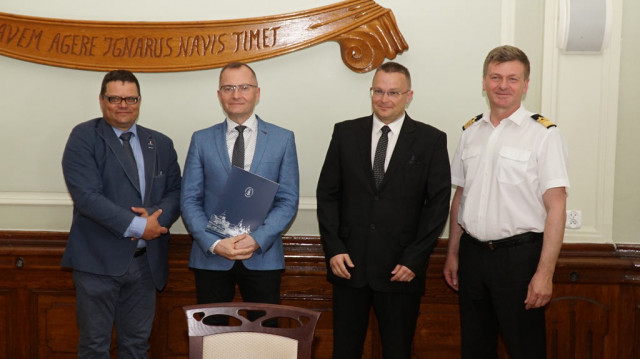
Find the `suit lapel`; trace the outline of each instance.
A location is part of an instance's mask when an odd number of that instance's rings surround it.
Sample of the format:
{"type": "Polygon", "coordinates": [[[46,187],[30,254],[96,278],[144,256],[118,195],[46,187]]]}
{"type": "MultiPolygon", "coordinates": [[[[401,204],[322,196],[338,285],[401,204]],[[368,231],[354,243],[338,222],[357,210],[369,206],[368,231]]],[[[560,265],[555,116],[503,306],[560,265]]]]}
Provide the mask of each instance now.
{"type": "Polygon", "coordinates": [[[128,165],[129,159],[123,148],[122,144],[109,124],[102,118],[98,123],[96,130],[99,136],[101,136],[112,151],[126,174],[129,180],[140,194],[140,184],[136,179],[136,175],[134,171],[137,171],[137,168],[128,165]]]}
{"type": "Polygon", "coordinates": [[[220,158],[220,163],[225,164],[221,167],[223,167],[228,174],[231,169],[231,160],[229,157],[226,134],[227,130],[227,122],[225,119],[220,126],[215,126],[213,135],[214,137],[212,140],[216,150],[220,158]]]}
{"type": "Polygon", "coordinates": [[[368,181],[371,188],[374,190],[376,189],[371,160],[371,147],[373,123],[373,115],[363,118],[359,127],[360,132],[357,134],[355,143],[360,160],[359,162],[363,164],[362,171],[367,174],[368,181]]]}
{"type": "Polygon", "coordinates": [[[381,188],[396,174],[404,163],[407,163],[407,158],[410,153],[411,148],[415,139],[415,122],[407,115],[406,115],[388,166],[381,184],[381,188]]]}
{"type": "Polygon", "coordinates": [[[255,173],[267,147],[268,133],[266,127],[265,122],[256,115],[258,126],[258,130],[256,136],[256,146],[254,155],[252,161],[250,172],[255,173]]]}
{"type": "Polygon", "coordinates": [[[154,175],[156,172],[157,159],[156,144],[155,140],[150,132],[145,128],[138,125],[137,127],[137,131],[143,156],[145,172],[145,191],[143,203],[148,203],[154,175]]]}

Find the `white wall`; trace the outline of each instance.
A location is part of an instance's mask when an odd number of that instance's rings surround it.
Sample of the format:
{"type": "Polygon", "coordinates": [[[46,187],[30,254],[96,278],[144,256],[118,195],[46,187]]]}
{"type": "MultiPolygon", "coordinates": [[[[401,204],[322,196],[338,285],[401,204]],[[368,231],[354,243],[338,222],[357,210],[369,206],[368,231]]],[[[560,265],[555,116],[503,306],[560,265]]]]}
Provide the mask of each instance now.
{"type": "MultiPolygon", "coordinates": [[[[564,113],[564,106],[549,105],[549,92],[568,89],[570,101],[580,97],[570,95],[573,81],[582,75],[570,73],[555,87],[548,86],[550,69],[564,74],[561,62],[549,60],[550,29],[555,28],[549,7],[555,9],[556,0],[523,2],[515,0],[377,0],[378,4],[392,9],[400,29],[409,45],[409,50],[395,59],[412,71],[414,99],[408,110],[412,117],[436,126],[448,134],[450,156],[455,151],[463,122],[487,108],[481,88],[482,61],[490,49],[506,42],[524,48],[532,62],[532,81],[525,106],[548,116],[564,113]]],[[[70,222],[71,208],[60,169],[61,154],[69,132],[75,124],[100,115],[97,98],[103,73],[51,67],[0,57],[0,110],[2,127],[0,138],[0,229],[68,231],[70,222]]],[[[301,208],[289,234],[317,234],[315,215],[315,186],[334,123],[371,113],[368,91],[373,73],[359,74],[350,71],[341,61],[338,44],[331,42],[272,59],[253,63],[261,88],[261,100],[256,112],[264,119],[290,129],[296,133],[301,174],[301,208]]],[[[72,0],[2,0],[0,12],[72,19],[135,21],[169,21],[214,20],[263,16],[307,9],[336,2],[329,0],[283,0],[272,2],[249,0],[238,2],[203,0],[180,2],[166,0],[91,2],[72,0]]],[[[215,94],[219,69],[192,72],[147,74],[138,74],[143,100],[139,123],[163,132],[174,140],[182,166],[192,132],[221,121],[223,116],[215,94]]],[[[613,175],[602,175],[602,166],[581,167],[579,176],[590,176],[598,180],[583,183],[572,174],[572,185],[568,208],[582,209],[585,218],[584,229],[567,232],[567,241],[590,242],[612,241],[611,212],[597,210],[603,201],[612,204],[613,175]],[[604,194],[603,199],[592,194],[599,191],[604,194]]],[[[583,164],[593,160],[582,150],[592,148],[591,144],[573,140],[581,137],[579,119],[558,119],[559,127],[566,133],[565,126],[571,129],[570,155],[572,162],[583,164]]],[[[571,61],[598,62],[604,55],[586,56],[574,55],[571,61]]],[[[173,232],[186,233],[179,221],[173,228],[173,232]]],[[[605,151],[605,158],[615,156],[615,151],[605,151]]],[[[599,134],[584,130],[590,138],[599,134]]],[[[559,53],[555,60],[567,57],[559,53]]]]}

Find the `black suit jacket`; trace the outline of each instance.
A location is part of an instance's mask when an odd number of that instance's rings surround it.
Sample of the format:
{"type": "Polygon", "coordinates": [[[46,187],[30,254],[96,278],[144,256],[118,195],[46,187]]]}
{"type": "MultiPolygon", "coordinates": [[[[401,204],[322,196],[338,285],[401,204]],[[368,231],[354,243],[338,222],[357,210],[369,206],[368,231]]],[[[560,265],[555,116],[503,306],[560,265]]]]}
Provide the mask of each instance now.
{"type": "Polygon", "coordinates": [[[375,186],[371,161],[371,149],[373,117],[369,116],[336,124],[317,187],[318,217],[322,242],[325,253],[329,281],[354,287],[362,287],[368,284],[372,289],[387,292],[424,292],[426,271],[430,255],[445,224],[448,213],[451,192],[450,169],[445,133],[431,126],[412,120],[407,114],[379,190],[375,186]],[[351,271],[351,279],[345,279],[334,276],[328,264],[331,257],[343,253],[348,253],[355,266],[351,271]],[[416,277],[410,282],[390,282],[391,272],[398,263],[414,271],[416,277]]]}
{"type": "MultiPolygon", "coordinates": [[[[136,213],[131,212],[131,207],[145,207],[150,215],[158,209],[164,210],[157,220],[162,226],[169,227],[178,218],[181,177],[176,153],[171,140],[164,134],[136,125],[144,160],[146,187],[145,195],[141,197],[139,185],[132,168],[124,166],[126,155],[122,145],[109,124],[101,117],[77,125],[70,135],[63,154],[62,167],[67,186],[74,203],[73,218],[66,248],[63,256],[62,265],[76,270],[100,275],[119,276],[125,273],[134,255],[137,242],[123,236],[136,213]]],[[[167,282],[169,233],[147,242],[147,255],[156,289],[162,289],[167,282]]]]}

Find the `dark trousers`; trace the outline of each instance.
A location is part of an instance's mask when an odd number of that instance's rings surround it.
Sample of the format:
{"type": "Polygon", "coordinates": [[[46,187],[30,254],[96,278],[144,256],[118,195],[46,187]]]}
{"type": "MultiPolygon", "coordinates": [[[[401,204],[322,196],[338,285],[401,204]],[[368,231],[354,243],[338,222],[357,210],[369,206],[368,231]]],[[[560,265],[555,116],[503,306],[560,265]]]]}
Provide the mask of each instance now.
{"type": "Polygon", "coordinates": [[[413,339],[419,312],[421,293],[388,293],[375,291],[368,287],[354,288],[342,285],[333,284],[333,318],[334,336],[333,359],[358,359],[362,358],[363,347],[366,336],[370,311],[372,305],[378,321],[382,344],[384,358],[393,359],[410,358],[413,339]]]}
{"type": "MultiPolygon", "coordinates": [[[[281,270],[248,270],[241,261],[236,261],[230,270],[225,271],[194,269],[195,277],[197,300],[198,304],[231,302],[235,296],[236,283],[244,301],[249,302],[279,304],[280,300],[281,270]]],[[[257,318],[256,313],[249,313],[249,319],[254,320],[257,318]]],[[[219,326],[225,323],[221,321],[215,323],[219,326]]],[[[266,324],[273,326],[273,324],[266,324]]]]}
{"type": "Polygon", "coordinates": [[[497,359],[497,338],[500,330],[511,359],[520,359],[524,358],[541,359],[546,357],[545,313],[543,308],[525,310],[525,301],[529,283],[538,266],[542,245],[541,234],[530,234],[534,236],[504,247],[491,248],[480,245],[476,240],[464,232],[460,241],[459,260],[459,293],[462,341],[462,358],[485,359],[497,359]]]}
{"type": "Polygon", "coordinates": [[[124,275],[116,277],[100,275],[77,271],[73,271],[73,278],[76,289],[76,308],[77,322],[80,334],[78,346],[78,358],[95,358],[106,359],[110,358],[110,349],[112,330],[115,321],[118,347],[118,358],[147,358],[148,343],[155,313],[156,291],[151,275],[146,254],[133,258],[129,268],[124,275]]]}

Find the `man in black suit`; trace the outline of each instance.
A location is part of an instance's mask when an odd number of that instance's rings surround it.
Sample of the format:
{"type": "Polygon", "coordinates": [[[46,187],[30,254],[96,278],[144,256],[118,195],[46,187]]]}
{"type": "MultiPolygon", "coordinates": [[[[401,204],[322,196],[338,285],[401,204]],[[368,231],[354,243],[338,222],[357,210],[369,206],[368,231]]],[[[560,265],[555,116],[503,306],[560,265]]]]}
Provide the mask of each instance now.
{"type": "Polygon", "coordinates": [[[413,98],[409,71],[399,63],[387,62],[376,71],[371,89],[373,115],[336,124],[317,187],[318,216],[320,232],[328,268],[327,275],[333,286],[334,358],[361,358],[371,305],[373,306],[379,325],[384,358],[409,358],[420,305],[420,299],[425,287],[426,271],[429,257],[446,222],[451,192],[450,169],[445,134],[433,127],[411,119],[404,111],[413,98]]]}

